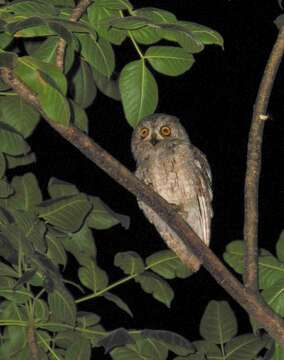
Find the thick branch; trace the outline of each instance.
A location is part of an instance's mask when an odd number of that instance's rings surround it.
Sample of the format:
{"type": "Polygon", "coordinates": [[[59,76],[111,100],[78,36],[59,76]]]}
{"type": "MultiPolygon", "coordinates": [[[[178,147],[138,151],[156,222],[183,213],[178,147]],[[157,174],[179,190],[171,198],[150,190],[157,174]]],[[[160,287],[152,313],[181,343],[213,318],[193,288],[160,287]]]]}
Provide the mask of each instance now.
{"type": "MultiPolygon", "coordinates": [[[[69,19],[69,21],[74,22],[75,22],[80,18],[92,1],[90,0],[81,0],[73,10],[69,19]]],[[[66,41],[62,38],[61,38],[58,43],[56,50],[56,65],[62,72],[64,68],[64,58],[66,46],[66,41]]]]}
{"type": "Polygon", "coordinates": [[[29,323],[27,331],[27,341],[29,349],[30,357],[31,360],[40,360],[40,357],[38,348],[35,336],[35,332],[34,325],[31,321],[31,323],[29,323]]]}
{"type": "Polygon", "coordinates": [[[263,75],[259,88],[253,113],[251,127],[249,135],[247,161],[247,167],[245,183],[245,213],[244,228],[245,250],[245,262],[244,283],[247,288],[257,293],[258,289],[258,196],[259,180],[261,168],[261,152],[264,124],[267,117],[266,112],[275,77],[277,73],[284,50],[284,28],[283,26],[278,35],[278,37],[272,50],[263,75]]]}
{"type": "Polygon", "coordinates": [[[67,140],[80,150],[83,154],[103,170],[116,181],[142,201],[155,210],[159,215],[177,234],[180,238],[182,242],[188,249],[188,256],[191,256],[190,249],[199,258],[206,268],[220,285],[257,321],[265,328],[275,340],[284,346],[284,321],[278,316],[268,307],[259,301],[255,295],[249,289],[245,289],[240,283],[228,270],[213,253],[200,239],[186,222],[173,209],[173,207],[151,189],[138,179],[122,165],[84,133],[74,127],[67,128],[51,121],[46,116],[43,112],[37,98],[26,86],[13,76],[11,70],[7,69],[2,69],[1,74],[5,82],[9,84],[22,98],[33,105],[44,117],[49,124],[67,140]]]}

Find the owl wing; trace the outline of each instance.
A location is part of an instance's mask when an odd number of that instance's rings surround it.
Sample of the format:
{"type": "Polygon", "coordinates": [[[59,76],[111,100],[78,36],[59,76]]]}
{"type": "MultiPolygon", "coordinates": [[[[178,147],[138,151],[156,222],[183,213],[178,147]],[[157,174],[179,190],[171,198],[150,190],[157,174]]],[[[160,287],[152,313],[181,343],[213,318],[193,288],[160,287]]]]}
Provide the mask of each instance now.
{"type": "Polygon", "coordinates": [[[210,239],[211,217],[212,219],[213,213],[211,202],[213,197],[212,188],[212,177],[210,167],[208,163],[205,155],[196,147],[192,146],[192,150],[193,154],[196,173],[196,187],[197,201],[199,208],[201,219],[201,223],[203,236],[202,239],[206,245],[209,245],[210,239]]]}

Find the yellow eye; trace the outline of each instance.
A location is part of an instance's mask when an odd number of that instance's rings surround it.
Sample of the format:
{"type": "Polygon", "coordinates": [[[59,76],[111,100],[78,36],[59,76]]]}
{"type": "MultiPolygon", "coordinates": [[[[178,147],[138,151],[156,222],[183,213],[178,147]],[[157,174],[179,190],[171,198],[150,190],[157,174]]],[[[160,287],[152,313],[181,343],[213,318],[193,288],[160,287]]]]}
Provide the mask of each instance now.
{"type": "Polygon", "coordinates": [[[144,127],[140,129],[139,133],[142,139],[143,137],[143,139],[146,138],[149,134],[149,129],[145,127],[144,127]]]}
{"type": "Polygon", "coordinates": [[[164,126],[160,128],[160,134],[163,136],[167,137],[171,135],[171,128],[167,126],[164,126]]]}

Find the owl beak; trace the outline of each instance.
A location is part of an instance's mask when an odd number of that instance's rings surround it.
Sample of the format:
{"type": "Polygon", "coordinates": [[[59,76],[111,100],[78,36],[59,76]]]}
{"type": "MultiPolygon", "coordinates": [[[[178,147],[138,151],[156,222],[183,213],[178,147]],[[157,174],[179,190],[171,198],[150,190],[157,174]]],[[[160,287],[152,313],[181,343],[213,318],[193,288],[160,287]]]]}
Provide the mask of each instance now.
{"type": "Polygon", "coordinates": [[[160,141],[158,140],[156,135],[154,134],[153,134],[150,140],[150,143],[154,146],[160,141]]]}

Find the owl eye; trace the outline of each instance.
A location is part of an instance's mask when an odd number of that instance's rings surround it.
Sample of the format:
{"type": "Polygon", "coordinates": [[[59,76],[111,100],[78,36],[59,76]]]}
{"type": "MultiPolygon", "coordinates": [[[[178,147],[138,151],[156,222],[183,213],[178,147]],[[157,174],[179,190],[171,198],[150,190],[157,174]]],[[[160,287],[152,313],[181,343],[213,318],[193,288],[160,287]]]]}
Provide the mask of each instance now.
{"type": "Polygon", "coordinates": [[[142,139],[143,137],[143,139],[146,138],[149,134],[149,129],[145,127],[141,128],[139,133],[142,139]]]}
{"type": "Polygon", "coordinates": [[[171,135],[171,128],[167,126],[164,126],[160,128],[160,133],[161,135],[166,137],[171,135]]]}

